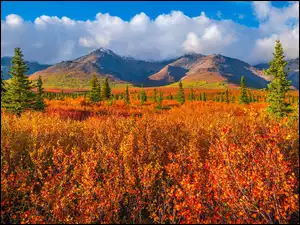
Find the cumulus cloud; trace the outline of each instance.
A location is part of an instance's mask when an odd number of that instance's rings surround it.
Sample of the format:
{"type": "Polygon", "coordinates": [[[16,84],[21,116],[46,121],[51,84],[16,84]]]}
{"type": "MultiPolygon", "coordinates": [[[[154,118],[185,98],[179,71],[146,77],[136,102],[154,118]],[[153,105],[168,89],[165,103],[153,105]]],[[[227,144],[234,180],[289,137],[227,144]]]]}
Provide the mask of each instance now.
{"type": "Polygon", "coordinates": [[[188,17],[180,11],[173,11],[168,14],[163,14],[152,20],[143,12],[134,16],[131,20],[125,21],[118,17],[107,14],[98,13],[93,20],[82,21],[69,18],[43,15],[33,21],[24,21],[20,16],[13,14],[7,16],[5,20],[1,20],[1,56],[13,55],[14,47],[21,47],[26,59],[46,63],[54,63],[79,57],[101,47],[107,48],[123,56],[129,56],[144,60],[162,60],[177,57],[185,53],[220,54],[240,59],[252,64],[266,61],[271,59],[275,41],[278,37],[282,41],[286,56],[291,59],[299,56],[299,2],[292,2],[284,8],[273,7],[269,2],[254,2],[252,5],[254,14],[259,22],[259,28],[246,27],[231,20],[216,20],[209,18],[203,11],[198,17],[188,17]]]}

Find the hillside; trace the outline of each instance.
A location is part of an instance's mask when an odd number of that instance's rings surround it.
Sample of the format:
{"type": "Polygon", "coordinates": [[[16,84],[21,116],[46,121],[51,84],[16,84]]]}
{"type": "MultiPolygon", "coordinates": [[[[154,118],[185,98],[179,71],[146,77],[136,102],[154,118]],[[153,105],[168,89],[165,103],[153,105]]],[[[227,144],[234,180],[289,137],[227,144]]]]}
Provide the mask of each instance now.
{"type": "MultiPolygon", "coordinates": [[[[8,72],[10,69],[12,57],[7,57],[7,56],[5,57],[1,57],[1,69],[3,73],[3,79],[6,80],[11,78],[11,77],[8,73],[8,72]]],[[[25,74],[28,75],[29,75],[41,70],[43,70],[47,68],[52,65],[40,64],[38,62],[26,61],[27,64],[29,68],[29,71],[25,74]]]]}
{"type": "MultiPolygon", "coordinates": [[[[290,71],[288,75],[288,79],[292,81],[292,86],[293,86],[297,89],[299,89],[299,58],[295,58],[297,59],[292,59],[287,61],[288,63],[287,67],[285,68],[290,68],[290,71]]],[[[268,63],[262,63],[257,65],[253,66],[261,70],[270,68],[268,63]]]]}
{"type": "Polygon", "coordinates": [[[194,87],[195,86],[201,86],[210,84],[215,84],[215,85],[227,83],[231,85],[238,85],[241,79],[241,76],[245,76],[248,87],[255,88],[262,88],[266,87],[269,78],[264,76],[261,70],[257,69],[246,63],[240,60],[220,55],[215,54],[206,56],[193,54],[194,55],[186,55],[182,57],[174,62],[170,64],[157,73],[149,77],[150,80],[155,80],[159,84],[170,84],[175,81],[183,80],[183,83],[195,83],[194,87]],[[171,70],[170,68],[174,68],[174,65],[176,69],[171,70]],[[181,73],[178,72],[181,70],[181,73]]]}
{"type": "MultiPolygon", "coordinates": [[[[231,87],[237,87],[241,81],[241,76],[245,76],[247,86],[251,88],[265,88],[271,79],[270,77],[264,75],[263,70],[268,67],[268,64],[261,64],[254,66],[240,60],[217,54],[210,55],[194,54],[186,54],[176,59],[158,62],[150,62],[139,60],[129,57],[122,57],[107,49],[101,48],[86,55],[73,60],[60,62],[52,66],[40,64],[36,62],[27,62],[31,70],[26,74],[33,74],[28,78],[35,79],[41,74],[45,88],[69,88],[73,89],[88,88],[92,74],[96,74],[100,78],[108,77],[112,85],[118,86],[127,84],[136,85],[152,86],[175,85],[180,79],[186,87],[217,88],[223,87],[228,84],[231,87]]],[[[289,60],[289,66],[291,69],[289,76],[293,86],[299,89],[299,58],[293,60],[289,60]]],[[[11,57],[1,57],[1,65],[4,71],[4,79],[8,78],[7,72],[10,64],[11,57]]]]}
{"type": "Polygon", "coordinates": [[[59,87],[80,88],[87,87],[92,76],[94,74],[101,78],[107,76],[110,82],[118,84],[129,83],[136,85],[146,82],[148,76],[158,71],[170,62],[169,61],[163,62],[148,62],[126,57],[122,57],[107,49],[101,48],[85,56],[83,56],[72,61],[67,61],[56,64],[44,70],[34,73],[29,79],[36,79],[40,74],[46,86],[51,87],[59,87]]]}

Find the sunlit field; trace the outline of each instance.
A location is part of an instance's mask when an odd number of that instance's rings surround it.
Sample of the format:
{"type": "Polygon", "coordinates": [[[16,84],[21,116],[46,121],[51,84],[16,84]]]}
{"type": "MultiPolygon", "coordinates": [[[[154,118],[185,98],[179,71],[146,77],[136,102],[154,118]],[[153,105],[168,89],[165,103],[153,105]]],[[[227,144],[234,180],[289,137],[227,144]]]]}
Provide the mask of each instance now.
{"type": "MultiPolygon", "coordinates": [[[[91,104],[85,96],[46,100],[47,107],[45,112],[27,111],[19,117],[1,111],[1,222],[6,223],[282,223],[299,222],[299,127],[299,91],[289,91],[289,99],[295,110],[289,117],[275,119],[266,112],[265,91],[250,90],[256,100],[248,105],[238,104],[239,90],[229,90],[230,102],[217,102],[216,97],[225,90],[206,90],[206,101],[198,99],[203,90],[195,89],[195,100],[189,100],[190,89],[185,89],[186,102],[181,106],[175,98],[178,88],[157,88],[157,92],[163,91],[163,99],[159,108],[153,98],[154,88],[145,88],[148,99],[143,105],[138,98],[139,88],[130,88],[130,104],[125,104],[122,98],[91,104]]],[[[125,89],[114,89],[114,97],[125,89]]]]}

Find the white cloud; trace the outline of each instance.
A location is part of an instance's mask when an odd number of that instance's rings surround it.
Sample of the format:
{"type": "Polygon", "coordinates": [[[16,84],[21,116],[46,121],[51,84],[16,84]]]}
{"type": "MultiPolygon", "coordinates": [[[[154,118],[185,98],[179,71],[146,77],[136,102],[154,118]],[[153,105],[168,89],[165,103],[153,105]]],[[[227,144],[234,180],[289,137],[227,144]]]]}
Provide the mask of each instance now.
{"type": "MultiPolygon", "coordinates": [[[[275,39],[279,38],[283,44],[286,56],[292,58],[299,56],[299,2],[293,2],[282,8],[275,8],[268,2],[253,2],[254,13],[259,22],[259,28],[246,27],[231,20],[214,20],[206,16],[205,11],[196,17],[189,17],[178,11],[173,11],[168,14],[163,14],[152,20],[143,12],[134,16],[131,20],[125,21],[118,17],[107,14],[98,13],[93,20],[81,21],[65,17],[59,18],[55,16],[49,16],[43,15],[37,18],[32,22],[23,20],[20,16],[13,14],[7,16],[5,20],[1,20],[1,56],[12,55],[15,47],[21,47],[27,60],[33,60],[43,63],[52,63],[77,58],[101,47],[108,48],[120,55],[129,56],[144,60],[159,60],[177,57],[183,54],[191,52],[205,54],[212,54],[216,53],[240,59],[250,63],[255,63],[270,60],[274,49],[275,39]]],[[[240,14],[236,14],[241,20],[240,14]]]]}
{"type": "Polygon", "coordinates": [[[271,7],[271,2],[269,1],[254,1],[253,4],[255,10],[255,14],[259,20],[263,20],[267,18],[269,14],[271,7]]]}

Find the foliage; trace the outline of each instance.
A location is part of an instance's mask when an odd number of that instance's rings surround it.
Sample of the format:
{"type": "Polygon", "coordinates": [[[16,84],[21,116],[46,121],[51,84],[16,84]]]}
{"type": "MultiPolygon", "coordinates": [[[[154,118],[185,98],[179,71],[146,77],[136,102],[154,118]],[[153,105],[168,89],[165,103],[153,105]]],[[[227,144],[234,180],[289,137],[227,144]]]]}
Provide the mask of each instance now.
{"type": "Polygon", "coordinates": [[[180,82],[179,80],[178,86],[179,88],[177,96],[177,100],[181,105],[184,104],[185,100],[184,91],[182,84],[181,80],[180,82]]]}
{"type": "Polygon", "coordinates": [[[111,89],[109,85],[108,79],[109,78],[105,77],[102,87],[101,92],[102,90],[102,99],[105,100],[106,100],[110,99],[111,95],[111,89]]]}
{"type": "Polygon", "coordinates": [[[94,103],[96,103],[100,101],[101,97],[101,85],[96,75],[94,73],[91,81],[91,89],[88,96],[90,101],[94,103]]]}
{"type": "MultiPolygon", "coordinates": [[[[273,121],[264,110],[266,104],[256,103],[245,105],[196,101],[188,102],[182,107],[174,107],[167,111],[155,110],[152,104],[138,107],[138,99],[136,105],[131,94],[132,105],[123,106],[123,101],[119,100],[111,106],[91,104],[82,97],[59,100],[45,100],[48,106],[45,113],[35,112],[27,112],[18,117],[5,112],[1,113],[1,223],[151,223],[247,223],[298,223],[291,220],[299,214],[299,131],[298,127],[299,116],[292,120],[285,118],[273,121]],[[85,118],[76,120],[77,112],[85,118]]],[[[165,100],[164,104],[179,104],[174,100],[165,100]]],[[[220,94],[207,92],[210,99],[220,94]]]]}
{"type": "Polygon", "coordinates": [[[44,94],[43,83],[41,77],[42,76],[39,76],[37,82],[36,86],[37,88],[37,93],[35,99],[36,99],[35,102],[34,109],[38,111],[44,111],[44,110],[46,106],[45,102],[44,101],[44,94]]]}
{"type": "Polygon", "coordinates": [[[127,105],[130,104],[130,95],[128,87],[128,86],[127,84],[124,96],[124,101],[127,105]]]}
{"type": "Polygon", "coordinates": [[[239,100],[239,104],[249,104],[249,98],[247,94],[247,90],[245,82],[245,79],[243,75],[241,78],[240,87],[241,91],[240,91],[241,93],[238,100],[239,100]]]}
{"type": "Polygon", "coordinates": [[[269,62],[270,68],[264,71],[266,75],[273,76],[274,78],[268,86],[267,102],[270,104],[267,110],[276,116],[282,117],[286,115],[293,110],[290,104],[286,102],[286,93],[288,92],[291,81],[287,81],[287,76],[289,69],[285,72],[285,67],[287,66],[287,62],[284,59],[284,55],[283,48],[279,40],[276,40],[275,53],[273,53],[274,57],[271,62],[269,62]]]}
{"type": "Polygon", "coordinates": [[[34,94],[32,90],[32,85],[28,78],[25,74],[28,70],[28,68],[23,58],[22,52],[20,48],[15,48],[14,52],[15,54],[12,60],[12,65],[11,69],[9,73],[12,77],[9,83],[6,84],[6,91],[2,99],[2,106],[8,111],[19,115],[27,109],[33,108],[34,102],[34,94]]]}

